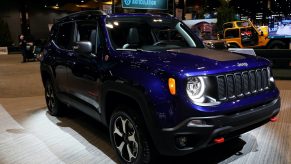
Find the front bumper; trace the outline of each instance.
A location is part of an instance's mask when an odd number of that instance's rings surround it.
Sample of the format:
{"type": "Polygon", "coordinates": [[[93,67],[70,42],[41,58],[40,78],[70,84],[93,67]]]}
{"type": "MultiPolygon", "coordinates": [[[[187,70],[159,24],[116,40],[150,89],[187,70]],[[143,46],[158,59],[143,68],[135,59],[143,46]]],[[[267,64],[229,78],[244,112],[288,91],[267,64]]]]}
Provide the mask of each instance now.
{"type": "Polygon", "coordinates": [[[175,156],[179,156],[188,154],[195,151],[215,144],[214,139],[217,138],[222,137],[226,139],[239,136],[241,134],[267,123],[270,119],[278,114],[280,109],[280,97],[268,103],[251,109],[250,109],[228,115],[222,115],[207,117],[192,117],[185,120],[176,126],[172,128],[166,128],[161,130],[160,134],[156,137],[154,139],[156,147],[161,154],[175,156]],[[187,126],[191,120],[198,120],[203,121],[207,125],[187,126]],[[181,145],[180,143],[184,143],[181,145]]]}

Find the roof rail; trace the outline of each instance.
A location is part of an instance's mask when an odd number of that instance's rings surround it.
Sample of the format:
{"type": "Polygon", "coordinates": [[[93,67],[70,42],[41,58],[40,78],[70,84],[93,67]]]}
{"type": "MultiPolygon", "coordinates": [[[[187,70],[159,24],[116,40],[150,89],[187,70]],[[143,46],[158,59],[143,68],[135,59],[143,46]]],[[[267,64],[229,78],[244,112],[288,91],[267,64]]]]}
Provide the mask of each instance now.
{"type": "Polygon", "coordinates": [[[174,17],[174,16],[168,13],[160,12],[156,12],[158,13],[148,13],[146,14],[157,15],[170,17],[174,17]]]}
{"type": "Polygon", "coordinates": [[[64,17],[57,20],[57,22],[60,22],[71,18],[71,19],[79,16],[91,14],[92,15],[99,15],[97,16],[102,15],[107,15],[104,11],[98,10],[86,10],[84,11],[76,12],[68,15],[64,17]]]}

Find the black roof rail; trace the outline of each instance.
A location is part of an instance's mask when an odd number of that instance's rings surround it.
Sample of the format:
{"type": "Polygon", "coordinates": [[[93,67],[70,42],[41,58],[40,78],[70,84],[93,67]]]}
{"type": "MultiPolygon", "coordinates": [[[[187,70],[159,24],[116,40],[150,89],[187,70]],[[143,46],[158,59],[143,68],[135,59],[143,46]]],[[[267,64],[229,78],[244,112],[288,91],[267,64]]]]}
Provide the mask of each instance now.
{"type": "Polygon", "coordinates": [[[76,18],[76,17],[88,15],[98,16],[103,15],[107,15],[104,11],[98,10],[86,10],[84,11],[76,12],[68,15],[64,17],[57,20],[56,22],[60,22],[76,18]]]}
{"type": "Polygon", "coordinates": [[[157,15],[169,17],[174,17],[174,16],[168,13],[160,12],[156,12],[152,13],[148,13],[146,14],[157,15]]]}

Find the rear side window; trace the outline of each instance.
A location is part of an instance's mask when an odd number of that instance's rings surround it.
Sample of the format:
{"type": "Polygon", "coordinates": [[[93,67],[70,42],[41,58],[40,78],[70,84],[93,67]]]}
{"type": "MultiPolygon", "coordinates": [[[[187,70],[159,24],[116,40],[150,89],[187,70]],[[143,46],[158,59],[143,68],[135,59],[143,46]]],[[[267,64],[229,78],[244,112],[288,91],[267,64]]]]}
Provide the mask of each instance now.
{"type": "Polygon", "coordinates": [[[225,30],[227,28],[233,28],[233,24],[231,23],[227,23],[223,24],[223,29],[225,30]]]}
{"type": "Polygon", "coordinates": [[[239,36],[239,29],[228,29],[227,31],[226,29],[225,36],[226,40],[228,38],[238,38],[239,36]]]}
{"type": "Polygon", "coordinates": [[[72,49],[74,33],[74,23],[72,22],[68,23],[65,23],[60,25],[59,28],[56,42],[58,46],[64,49],[72,50],[70,49],[72,49]]]}

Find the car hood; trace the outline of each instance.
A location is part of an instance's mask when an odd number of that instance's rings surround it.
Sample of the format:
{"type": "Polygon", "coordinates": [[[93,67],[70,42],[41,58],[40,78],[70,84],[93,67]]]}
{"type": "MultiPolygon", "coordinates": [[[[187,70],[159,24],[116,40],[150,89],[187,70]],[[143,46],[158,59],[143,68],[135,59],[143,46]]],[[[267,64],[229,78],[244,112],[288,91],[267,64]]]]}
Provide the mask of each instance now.
{"type": "Polygon", "coordinates": [[[130,65],[136,68],[142,67],[146,67],[148,69],[157,69],[162,70],[168,72],[172,74],[178,74],[188,76],[216,74],[226,72],[233,72],[246,70],[258,68],[262,67],[266,67],[271,63],[264,58],[252,56],[233,53],[226,51],[220,51],[203,48],[187,48],[185,49],[175,49],[164,51],[125,51],[122,52],[122,56],[126,58],[130,58],[130,65]]]}

